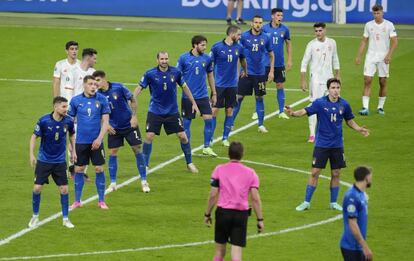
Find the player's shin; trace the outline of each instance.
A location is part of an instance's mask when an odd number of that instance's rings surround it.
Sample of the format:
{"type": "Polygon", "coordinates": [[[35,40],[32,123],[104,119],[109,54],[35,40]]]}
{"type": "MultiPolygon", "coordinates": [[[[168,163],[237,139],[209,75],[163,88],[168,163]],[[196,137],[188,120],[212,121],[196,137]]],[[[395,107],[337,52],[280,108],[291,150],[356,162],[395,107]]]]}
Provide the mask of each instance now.
{"type": "Polygon", "coordinates": [[[146,174],[147,176],[146,169],[145,158],[143,153],[138,152],[135,156],[136,158],[136,164],[138,171],[140,175],[141,181],[146,181],[146,174]]]}
{"type": "Polygon", "coordinates": [[[316,190],[316,186],[308,185],[307,184],[305,195],[305,202],[309,202],[308,203],[311,201],[314,191],[316,190]]]}
{"type": "Polygon", "coordinates": [[[181,142],[180,141],[181,148],[185,156],[186,163],[188,164],[192,163],[192,154],[190,144],[190,142],[185,143],[185,144],[181,142]]]}
{"type": "Polygon", "coordinates": [[[33,190],[32,195],[32,203],[33,215],[37,216],[39,214],[39,210],[41,197],[41,193],[39,192],[34,192],[33,190]]]}
{"type": "Polygon", "coordinates": [[[60,195],[60,200],[61,204],[62,214],[63,218],[68,218],[69,202],[69,198],[68,193],[63,194],[62,192],[60,195]]]}
{"type": "Polygon", "coordinates": [[[263,126],[264,120],[264,102],[263,97],[256,97],[256,111],[258,115],[258,126],[263,126]]]}
{"type": "Polygon", "coordinates": [[[245,97],[238,97],[237,100],[237,102],[233,109],[233,123],[234,123],[237,116],[240,110],[242,102],[243,102],[243,98],[245,97]]]}
{"type": "Polygon", "coordinates": [[[204,122],[204,146],[205,148],[209,147],[211,141],[213,136],[213,129],[212,131],[213,125],[213,119],[205,119],[204,122]]]}
{"type": "Polygon", "coordinates": [[[190,141],[191,133],[190,129],[192,120],[191,119],[183,118],[183,123],[185,131],[186,134],[189,141],[190,141]]]}
{"type": "Polygon", "coordinates": [[[144,142],[143,148],[143,152],[145,160],[146,167],[147,166],[149,166],[151,151],[152,153],[152,143],[148,143],[144,142]]]}
{"type": "Polygon", "coordinates": [[[279,111],[281,114],[284,110],[285,102],[285,95],[284,88],[280,88],[282,89],[277,89],[277,99],[278,103],[279,111]]]}
{"type": "Polygon", "coordinates": [[[225,119],[224,123],[223,136],[222,140],[227,140],[229,136],[231,129],[231,128],[233,125],[233,117],[231,116],[226,116],[225,119]]]}
{"type": "Polygon", "coordinates": [[[108,169],[110,178],[110,182],[112,183],[116,183],[117,171],[117,155],[111,155],[109,156],[108,169]]]}
{"type": "Polygon", "coordinates": [[[84,173],[77,173],[79,172],[75,173],[75,180],[74,184],[75,192],[75,200],[76,202],[80,202],[81,200],[82,192],[84,184],[84,173]]]}
{"type": "Polygon", "coordinates": [[[99,202],[104,202],[105,186],[105,176],[103,170],[102,172],[98,172],[96,173],[96,177],[95,182],[98,194],[99,202]]]}

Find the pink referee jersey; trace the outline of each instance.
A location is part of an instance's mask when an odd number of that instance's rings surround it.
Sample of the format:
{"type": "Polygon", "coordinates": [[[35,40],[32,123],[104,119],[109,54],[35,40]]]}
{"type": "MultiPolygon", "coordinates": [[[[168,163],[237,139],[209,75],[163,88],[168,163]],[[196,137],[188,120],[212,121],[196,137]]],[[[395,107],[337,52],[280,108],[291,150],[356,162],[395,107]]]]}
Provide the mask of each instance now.
{"type": "Polygon", "coordinates": [[[248,198],[249,192],[252,188],[259,188],[259,179],[257,175],[253,169],[248,167],[237,161],[230,161],[229,163],[218,165],[215,169],[212,174],[212,179],[217,180],[219,184],[219,197],[217,206],[225,209],[242,210],[248,210],[249,208],[248,198]]]}

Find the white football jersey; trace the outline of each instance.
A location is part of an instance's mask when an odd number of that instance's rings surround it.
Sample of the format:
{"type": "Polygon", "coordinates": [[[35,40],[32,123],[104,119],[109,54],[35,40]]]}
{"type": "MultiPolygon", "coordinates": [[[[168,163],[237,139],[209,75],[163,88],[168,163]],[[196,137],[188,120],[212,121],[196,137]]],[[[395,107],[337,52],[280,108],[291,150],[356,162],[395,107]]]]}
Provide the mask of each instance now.
{"type": "Polygon", "coordinates": [[[384,20],[381,24],[377,24],[374,19],[366,24],[364,30],[363,37],[368,38],[369,42],[367,54],[367,58],[380,61],[384,59],[389,50],[390,42],[390,38],[397,36],[395,28],[392,22],[384,19],[384,20]]]}
{"type": "Polygon", "coordinates": [[[70,64],[68,60],[67,59],[63,59],[63,60],[58,61],[55,65],[53,76],[60,79],[60,95],[70,100],[73,97],[74,93],[74,89],[72,85],[73,79],[73,71],[76,67],[80,65],[80,61],[78,60],[77,59],[75,64],[70,64]]]}
{"type": "Polygon", "coordinates": [[[308,64],[310,63],[310,74],[312,81],[316,82],[325,83],[328,79],[333,77],[333,69],[338,70],[340,69],[340,65],[338,56],[337,52],[337,48],[335,40],[330,38],[326,37],[324,42],[319,41],[315,38],[307,44],[304,56],[301,63],[301,72],[306,72],[308,64]]]}
{"type": "Polygon", "coordinates": [[[75,68],[73,71],[73,81],[74,91],[74,95],[78,95],[82,93],[83,93],[84,89],[83,88],[83,81],[84,77],[88,75],[92,75],[96,70],[93,68],[92,67],[85,71],[79,65],[75,67],[75,68]]]}

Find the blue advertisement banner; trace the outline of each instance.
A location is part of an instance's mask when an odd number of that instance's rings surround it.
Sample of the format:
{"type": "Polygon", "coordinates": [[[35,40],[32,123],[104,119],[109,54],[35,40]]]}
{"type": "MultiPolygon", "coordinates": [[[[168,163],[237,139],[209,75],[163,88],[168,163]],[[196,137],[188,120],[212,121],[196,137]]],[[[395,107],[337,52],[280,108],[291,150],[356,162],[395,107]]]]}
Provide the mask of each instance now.
{"type": "MultiPolygon", "coordinates": [[[[0,12],[25,12],[48,13],[81,14],[159,17],[223,19],[225,16],[228,0],[0,0],[0,12]]],[[[262,15],[266,20],[270,18],[270,9],[277,7],[284,9],[285,21],[302,21],[313,22],[317,21],[328,22],[332,22],[332,0],[243,0],[243,17],[248,20],[255,15],[262,15]]],[[[414,1],[408,0],[346,0],[347,23],[364,23],[372,19],[370,8],[376,3],[384,5],[385,18],[397,24],[414,24],[414,17],[411,12],[414,8],[414,1]]]]}

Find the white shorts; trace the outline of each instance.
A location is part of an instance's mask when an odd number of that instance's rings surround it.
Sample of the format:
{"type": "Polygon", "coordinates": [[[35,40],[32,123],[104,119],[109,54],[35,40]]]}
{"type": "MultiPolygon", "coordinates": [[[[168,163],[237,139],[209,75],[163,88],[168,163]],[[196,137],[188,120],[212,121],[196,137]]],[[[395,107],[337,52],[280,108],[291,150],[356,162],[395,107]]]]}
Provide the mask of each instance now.
{"type": "Polygon", "coordinates": [[[319,98],[320,98],[327,95],[328,91],[326,82],[314,81],[311,80],[310,85],[309,91],[310,97],[310,101],[312,102],[319,98]]]}
{"type": "Polygon", "coordinates": [[[372,59],[367,58],[365,61],[364,68],[364,75],[366,76],[373,77],[377,71],[378,69],[378,77],[389,77],[389,64],[384,64],[386,63],[382,60],[380,61],[372,59]]]}

